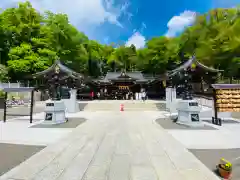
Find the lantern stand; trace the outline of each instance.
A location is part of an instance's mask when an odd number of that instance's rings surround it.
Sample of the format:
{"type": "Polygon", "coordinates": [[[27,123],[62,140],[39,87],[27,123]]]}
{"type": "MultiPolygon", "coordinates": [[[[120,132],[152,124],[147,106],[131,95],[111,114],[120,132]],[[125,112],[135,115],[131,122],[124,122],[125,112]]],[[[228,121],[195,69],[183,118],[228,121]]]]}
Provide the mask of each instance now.
{"type": "Polygon", "coordinates": [[[184,69],[184,80],[183,87],[184,85],[184,90],[182,98],[184,100],[193,100],[192,93],[190,92],[192,88],[190,83],[189,82],[189,75],[186,69],[184,69]]]}
{"type": "Polygon", "coordinates": [[[184,89],[182,97],[182,99],[178,101],[177,108],[178,113],[178,117],[176,123],[190,127],[203,127],[204,125],[200,119],[199,115],[200,113],[201,108],[196,100],[194,99],[193,98],[191,91],[192,87],[190,84],[189,79],[189,75],[187,69],[185,68],[183,72],[184,73],[183,80],[184,80],[183,85],[184,89]]]}

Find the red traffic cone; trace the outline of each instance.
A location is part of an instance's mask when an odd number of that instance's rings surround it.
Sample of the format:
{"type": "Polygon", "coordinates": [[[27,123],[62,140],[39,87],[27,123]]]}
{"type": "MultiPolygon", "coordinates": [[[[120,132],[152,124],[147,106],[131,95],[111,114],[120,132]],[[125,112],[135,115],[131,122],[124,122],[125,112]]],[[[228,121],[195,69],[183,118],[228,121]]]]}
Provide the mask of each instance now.
{"type": "Polygon", "coordinates": [[[120,104],[120,111],[124,111],[124,105],[122,104],[120,104]]]}

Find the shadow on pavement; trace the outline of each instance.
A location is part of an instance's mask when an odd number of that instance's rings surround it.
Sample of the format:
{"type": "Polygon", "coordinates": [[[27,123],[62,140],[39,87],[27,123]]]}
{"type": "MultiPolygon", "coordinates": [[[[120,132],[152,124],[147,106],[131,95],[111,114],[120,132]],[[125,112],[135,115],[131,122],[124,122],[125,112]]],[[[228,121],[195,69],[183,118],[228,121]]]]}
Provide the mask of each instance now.
{"type": "Polygon", "coordinates": [[[37,124],[30,127],[32,128],[75,128],[77,127],[86,121],[86,119],[84,118],[68,118],[68,121],[65,123],[49,125],[47,124],[37,124]]]}
{"type": "Polygon", "coordinates": [[[204,125],[204,127],[190,127],[182,125],[180,125],[174,122],[169,118],[158,118],[160,119],[156,119],[156,122],[160,125],[165,129],[174,130],[174,129],[179,130],[219,130],[210,126],[204,125]]]}
{"type": "Polygon", "coordinates": [[[79,110],[82,111],[83,111],[85,107],[86,107],[88,103],[87,102],[85,103],[82,102],[77,104],[79,104],[79,110]]]}

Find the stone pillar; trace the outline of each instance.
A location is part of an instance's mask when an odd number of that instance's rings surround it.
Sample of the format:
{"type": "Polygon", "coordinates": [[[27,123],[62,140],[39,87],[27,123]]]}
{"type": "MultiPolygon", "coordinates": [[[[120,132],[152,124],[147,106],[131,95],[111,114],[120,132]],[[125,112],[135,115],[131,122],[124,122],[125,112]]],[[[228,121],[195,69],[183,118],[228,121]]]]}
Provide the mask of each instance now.
{"type": "Polygon", "coordinates": [[[166,108],[172,112],[173,110],[175,113],[176,109],[176,104],[175,106],[176,102],[176,88],[175,88],[169,87],[171,88],[166,88],[166,108]],[[175,111],[174,109],[175,107],[175,111]]]}
{"type": "Polygon", "coordinates": [[[165,94],[166,98],[166,109],[169,109],[170,107],[171,98],[170,93],[170,88],[166,88],[165,90],[166,96],[165,94]]]}
{"type": "Polygon", "coordinates": [[[66,112],[71,113],[75,113],[80,111],[79,109],[79,105],[77,101],[77,90],[75,89],[71,89],[70,92],[70,99],[65,99],[66,112]]]}

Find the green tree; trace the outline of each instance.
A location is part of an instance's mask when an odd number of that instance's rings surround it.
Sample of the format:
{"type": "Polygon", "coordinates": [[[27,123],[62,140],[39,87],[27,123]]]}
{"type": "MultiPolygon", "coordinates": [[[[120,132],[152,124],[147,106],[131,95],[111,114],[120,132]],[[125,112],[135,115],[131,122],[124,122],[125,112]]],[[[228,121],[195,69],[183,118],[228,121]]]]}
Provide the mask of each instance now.
{"type": "Polygon", "coordinates": [[[0,82],[2,82],[8,80],[8,71],[6,66],[0,64],[0,82]]]}
{"type": "Polygon", "coordinates": [[[84,34],[80,32],[74,27],[70,24],[67,15],[63,14],[54,14],[50,12],[47,12],[45,16],[45,23],[44,25],[47,32],[50,44],[50,45],[56,53],[58,58],[65,63],[70,66],[73,70],[82,72],[86,72],[86,66],[88,58],[88,53],[86,49],[85,48],[85,44],[88,43],[88,39],[84,34]]]}
{"type": "Polygon", "coordinates": [[[198,60],[209,66],[224,70],[224,76],[230,78],[239,76],[240,72],[240,11],[236,8],[232,8],[224,9],[220,8],[211,10],[204,14],[198,14],[195,23],[191,26],[185,29],[179,37],[169,38],[162,36],[153,38],[148,40],[145,48],[137,50],[135,46],[126,47],[123,42],[117,44],[103,45],[93,40],[89,40],[87,36],[83,33],[78,31],[74,26],[70,24],[66,14],[55,14],[51,12],[47,12],[41,14],[33,8],[29,2],[19,3],[19,7],[6,9],[0,13],[0,64],[2,64],[0,78],[9,76],[11,80],[20,80],[32,74],[43,70],[50,66],[56,59],[59,59],[70,68],[83,74],[98,77],[107,73],[107,71],[122,71],[120,70],[132,71],[136,70],[151,74],[161,74],[176,67],[183,61],[187,60],[191,55],[195,54],[198,60]]]}
{"type": "Polygon", "coordinates": [[[157,37],[152,39],[147,42],[148,54],[148,63],[146,68],[146,72],[151,73],[158,74],[163,73],[165,72],[168,61],[166,53],[167,51],[167,45],[169,41],[169,39],[165,37],[157,37]]]}
{"type": "Polygon", "coordinates": [[[7,37],[7,46],[3,49],[5,50],[5,54],[8,53],[7,65],[8,65],[10,76],[14,79],[23,79],[25,75],[29,74],[34,73],[45,68],[47,64],[41,60],[43,59],[39,56],[38,52],[40,49],[36,46],[38,38],[40,38],[40,23],[42,22],[42,18],[40,14],[33,8],[29,2],[25,3],[19,3],[19,6],[16,8],[10,8],[5,10],[1,15],[2,29],[7,37]]]}

